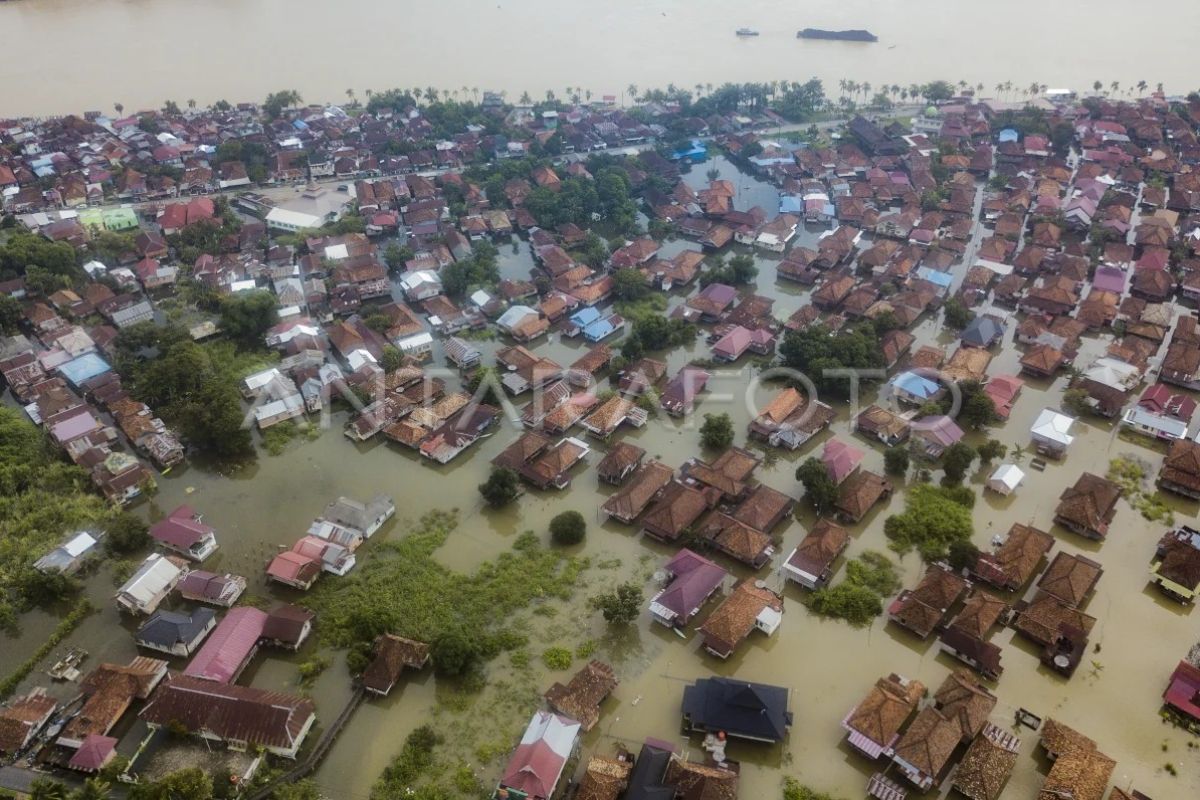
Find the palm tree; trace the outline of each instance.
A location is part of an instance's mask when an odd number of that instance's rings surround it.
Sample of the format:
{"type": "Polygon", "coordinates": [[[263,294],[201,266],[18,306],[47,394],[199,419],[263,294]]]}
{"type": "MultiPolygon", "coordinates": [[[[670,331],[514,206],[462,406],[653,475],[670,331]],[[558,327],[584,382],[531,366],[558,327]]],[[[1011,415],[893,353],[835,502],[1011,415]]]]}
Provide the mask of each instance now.
{"type": "Polygon", "coordinates": [[[195,99],[190,99],[190,97],[187,101],[187,104],[190,110],[195,108],[197,104],[195,99]]]}
{"type": "Polygon", "coordinates": [[[1156,85],[1156,93],[1162,94],[1163,92],[1163,83],[1159,81],[1156,85]]]}
{"type": "Polygon", "coordinates": [[[593,95],[593,90],[587,89],[584,94],[586,101],[590,102],[593,95]]]}
{"type": "Polygon", "coordinates": [[[472,95],[476,102],[478,102],[480,93],[480,89],[476,86],[471,88],[472,95]]]}
{"type": "Polygon", "coordinates": [[[123,104],[119,102],[114,103],[114,108],[118,116],[123,112],[124,108],[123,104]]]}
{"type": "Polygon", "coordinates": [[[997,93],[997,97],[999,98],[1003,91],[1004,87],[1004,83],[997,83],[994,87],[995,92],[997,93]]]}
{"type": "Polygon", "coordinates": [[[1010,81],[1006,81],[1004,84],[1004,90],[1009,93],[1010,98],[1013,88],[1013,83],[1010,81]]]}
{"type": "Polygon", "coordinates": [[[532,100],[530,95],[527,91],[523,91],[519,99],[519,103],[522,105],[532,105],[532,100]]]}
{"type": "Polygon", "coordinates": [[[368,102],[370,101],[373,95],[373,90],[369,88],[364,91],[365,96],[368,100],[368,102]]]}
{"type": "Polygon", "coordinates": [[[706,92],[707,94],[711,94],[714,88],[712,83],[706,83],[705,86],[706,92]]]}
{"type": "Polygon", "coordinates": [[[1113,94],[1118,94],[1120,86],[1120,81],[1113,81],[1110,85],[1111,90],[1113,94]]]}
{"type": "Polygon", "coordinates": [[[355,95],[355,90],[351,88],[344,90],[347,97],[351,104],[353,104],[355,95]]]}
{"type": "Polygon", "coordinates": [[[555,94],[553,90],[547,89],[545,95],[547,102],[553,102],[555,99],[555,94]]]}
{"type": "Polygon", "coordinates": [[[1093,84],[1093,88],[1095,92],[1099,93],[1103,87],[1103,83],[1099,80],[1095,80],[1093,84]]]}
{"type": "Polygon", "coordinates": [[[66,800],[66,787],[61,783],[45,778],[37,778],[32,781],[30,788],[30,795],[31,800],[66,800]]]}
{"type": "Polygon", "coordinates": [[[628,84],[627,91],[629,95],[631,103],[636,103],[638,95],[638,87],[635,83],[628,84]]]}
{"type": "Polygon", "coordinates": [[[1033,95],[1038,95],[1040,86],[1039,83],[1035,81],[1036,82],[1031,83],[1028,90],[1028,94],[1033,95]]]}
{"type": "Polygon", "coordinates": [[[901,88],[899,94],[902,102],[907,102],[909,95],[909,90],[906,88],[901,88]]]}
{"type": "Polygon", "coordinates": [[[86,780],[82,786],[70,793],[70,800],[108,800],[111,796],[111,785],[107,782],[99,778],[91,778],[86,780]]]}
{"type": "Polygon", "coordinates": [[[848,89],[849,81],[843,78],[839,80],[838,84],[840,93],[840,97],[844,97],[848,89]]]}
{"type": "Polygon", "coordinates": [[[864,101],[865,102],[869,100],[872,89],[872,86],[870,82],[864,82],[860,88],[862,92],[864,101]]]}
{"type": "Polygon", "coordinates": [[[427,87],[425,91],[425,97],[429,103],[436,103],[439,97],[439,90],[433,87],[427,87]]]}

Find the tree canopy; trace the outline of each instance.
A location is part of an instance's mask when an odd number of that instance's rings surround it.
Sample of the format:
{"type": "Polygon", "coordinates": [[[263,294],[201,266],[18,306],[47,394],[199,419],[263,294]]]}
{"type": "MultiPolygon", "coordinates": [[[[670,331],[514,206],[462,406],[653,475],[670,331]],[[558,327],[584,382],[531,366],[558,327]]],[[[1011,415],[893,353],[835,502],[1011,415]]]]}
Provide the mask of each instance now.
{"type": "Polygon", "coordinates": [[[926,561],[935,561],[946,557],[950,546],[957,541],[969,540],[973,532],[971,506],[974,496],[967,488],[952,489],[924,484],[913,487],[907,494],[905,511],[887,518],[884,531],[891,541],[891,547],[902,555],[915,548],[926,561]]]}

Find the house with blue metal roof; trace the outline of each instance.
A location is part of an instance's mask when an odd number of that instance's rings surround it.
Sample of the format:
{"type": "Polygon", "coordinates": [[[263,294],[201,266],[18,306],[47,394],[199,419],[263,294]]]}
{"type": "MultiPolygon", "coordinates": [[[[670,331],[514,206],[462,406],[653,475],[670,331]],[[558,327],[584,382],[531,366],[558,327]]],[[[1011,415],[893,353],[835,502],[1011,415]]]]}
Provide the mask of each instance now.
{"type": "Polygon", "coordinates": [[[899,402],[915,405],[921,405],[931,400],[938,400],[946,393],[946,387],[935,381],[916,372],[906,371],[895,376],[890,383],[893,395],[899,402]]]}

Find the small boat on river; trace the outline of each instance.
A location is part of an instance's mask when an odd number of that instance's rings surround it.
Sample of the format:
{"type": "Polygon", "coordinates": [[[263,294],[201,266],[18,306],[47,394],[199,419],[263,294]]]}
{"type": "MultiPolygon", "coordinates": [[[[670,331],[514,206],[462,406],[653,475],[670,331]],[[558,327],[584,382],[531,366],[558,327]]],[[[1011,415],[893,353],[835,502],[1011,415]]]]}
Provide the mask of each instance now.
{"type": "Polygon", "coordinates": [[[749,28],[744,27],[736,30],[736,35],[740,37],[751,37],[760,36],[759,31],[749,28]]]}

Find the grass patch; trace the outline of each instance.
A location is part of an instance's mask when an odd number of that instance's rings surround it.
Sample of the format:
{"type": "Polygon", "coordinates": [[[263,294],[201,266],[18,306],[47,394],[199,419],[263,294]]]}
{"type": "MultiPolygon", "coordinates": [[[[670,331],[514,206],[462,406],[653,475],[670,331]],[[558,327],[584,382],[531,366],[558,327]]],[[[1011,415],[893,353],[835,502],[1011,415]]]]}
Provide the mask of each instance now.
{"type": "Polygon", "coordinates": [[[785,778],[783,790],[783,800],[842,800],[834,795],[818,791],[800,783],[796,779],[789,777],[785,778]]]}
{"type": "Polygon", "coordinates": [[[281,455],[289,443],[301,433],[300,428],[293,422],[289,420],[274,425],[266,429],[262,434],[262,441],[264,447],[270,455],[275,456],[281,455]]]}
{"type": "Polygon", "coordinates": [[[331,660],[326,656],[317,656],[301,663],[298,667],[298,671],[301,685],[307,686],[312,684],[313,681],[330,666],[331,660]]]}
{"type": "Polygon", "coordinates": [[[1126,501],[1146,519],[1172,525],[1174,521],[1172,511],[1157,492],[1151,492],[1146,490],[1146,469],[1140,462],[1129,458],[1117,458],[1110,461],[1107,478],[1120,486],[1126,501]]]}
{"type": "Polygon", "coordinates": [[[433,556],[456,528],[457,516],[447,511],[427,514],[407,537],[379,545],[349,580],[319,584],[310,594],[308,605],[322,617],[325,640],[338,647],[373,641],[377,635],[388,632],[430,643],[449,632],[462,633],[480,645],[486,659],[524,645],[526,639],[509,624],[517,612],[548,599],[569,599],[582,572],[589,566],[586,559],[566,557],[541,545],[536,534],[526,533],[517,538],[512,550],[479,567],[473,574],[456,573],[442,565],[433,556]]]}

